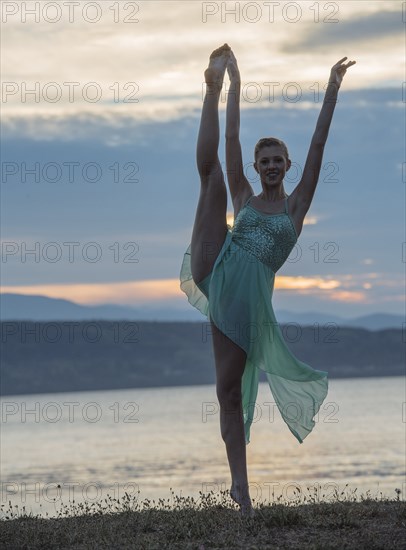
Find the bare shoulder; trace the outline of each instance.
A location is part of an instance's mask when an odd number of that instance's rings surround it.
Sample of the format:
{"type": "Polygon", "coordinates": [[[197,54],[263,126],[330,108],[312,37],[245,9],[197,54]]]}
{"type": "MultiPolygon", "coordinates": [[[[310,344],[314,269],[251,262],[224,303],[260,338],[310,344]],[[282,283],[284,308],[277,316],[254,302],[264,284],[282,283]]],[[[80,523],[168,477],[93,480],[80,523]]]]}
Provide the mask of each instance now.
{"type": "Polygon", "coordinates": [[[244,191],[237,195],[233,198],[234,215],[234,219],[235,218],[251,196],[255,196],[253,190],[244,190],[244,191]]]}
{"type": "Polygon", "coordinates": [[[236,195],[233,199],[234,215],[234,219],[236,218],[239,212],[243,207],[250,197],[254,195],[254,193],[252,189],[247,189],[236,195]]]}

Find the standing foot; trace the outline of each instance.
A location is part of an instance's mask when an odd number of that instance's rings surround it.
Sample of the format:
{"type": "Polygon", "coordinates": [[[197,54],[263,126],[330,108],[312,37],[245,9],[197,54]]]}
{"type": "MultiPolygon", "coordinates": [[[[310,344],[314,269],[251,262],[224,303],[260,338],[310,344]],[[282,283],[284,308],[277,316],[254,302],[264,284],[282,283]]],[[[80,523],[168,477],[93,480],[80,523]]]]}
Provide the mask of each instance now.
{"type": "Polygon", "coordinates": [[[249,495],[248,490],[244,491],[237,485],[233,483],[230,490],[230,496],[240,507],[240,512],[242,517],[249,517],[251,518],[255,516],[255,512],[249,495]]]}

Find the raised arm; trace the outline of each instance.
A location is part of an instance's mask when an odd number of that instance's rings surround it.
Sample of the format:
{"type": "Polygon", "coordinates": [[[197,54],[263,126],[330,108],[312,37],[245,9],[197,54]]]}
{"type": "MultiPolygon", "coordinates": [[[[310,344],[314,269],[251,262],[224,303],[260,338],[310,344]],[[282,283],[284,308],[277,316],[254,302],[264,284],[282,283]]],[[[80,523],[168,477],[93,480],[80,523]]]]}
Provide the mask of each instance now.
{"type": "Polygon", "coordinates": [[[240,127],[240,94],[241,82],[240,75],[236,59],[233,53],[231,52],[227,68],[230,79],[230,86],[227,97],[226,124],[226,155],[227,177],[235,213],[236,215],[250,195],[254,193],[252,188],[244,174],[241,146],[239,137],[240,127]]]}
{"type": "Polygon", "coordinates": [[[338,92],[347,69],[355,63],[355,61],[343,62],[348,58],[345,57],[340,60],[332,67],[328,84],[323,103],[317,122],[315,131],[312,138],[301,180],[293,192],[294,200],[299,217],[304,217],[306,213],[309,209],[314,195],[320,172],[324,150],[337,99],[338,92]]]}

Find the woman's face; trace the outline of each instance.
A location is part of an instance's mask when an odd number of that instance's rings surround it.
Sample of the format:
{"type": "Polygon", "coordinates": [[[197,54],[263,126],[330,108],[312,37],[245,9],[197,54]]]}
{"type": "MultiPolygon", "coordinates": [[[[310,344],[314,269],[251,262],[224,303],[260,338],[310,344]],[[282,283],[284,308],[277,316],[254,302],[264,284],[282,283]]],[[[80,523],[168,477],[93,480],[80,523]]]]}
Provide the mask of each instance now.
{"type": "Polygon", "coordinates": [[[272,145],[261,148],[258,153],[256,162],[253,164],[260,177],[262,183],[266,185],[276,185],[281,183],[290,167],[291,161],[286,158],[284,150],[280,145],[272,145]]]}

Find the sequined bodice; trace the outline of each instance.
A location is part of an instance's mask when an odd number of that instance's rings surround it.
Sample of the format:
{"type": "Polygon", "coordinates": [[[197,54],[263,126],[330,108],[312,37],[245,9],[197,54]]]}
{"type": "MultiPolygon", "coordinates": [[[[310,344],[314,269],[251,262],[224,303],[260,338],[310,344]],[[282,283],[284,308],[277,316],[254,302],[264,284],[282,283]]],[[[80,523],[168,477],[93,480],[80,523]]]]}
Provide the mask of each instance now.
{"type": "Polygon", "coordinates": [[[248,204],[249,200],[240,211],[236,217],[232,231],[232,240],[240,247],[254,256],[260,261],[270,267],[275,274],[278,271],[287,259],[297,241],[297,234],[292,220],[287,211],[287,200],[285,200],[285,212],[278,214],[268,214],[260,212],[248,204]]]}

